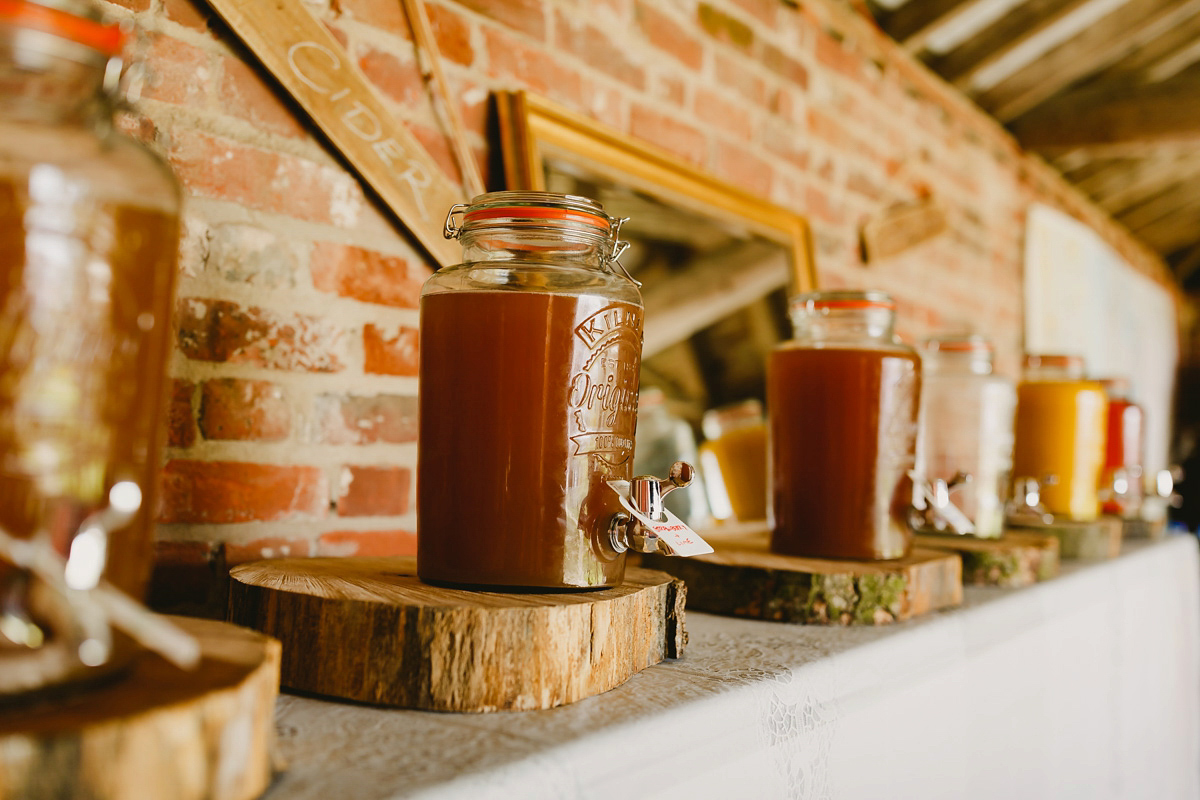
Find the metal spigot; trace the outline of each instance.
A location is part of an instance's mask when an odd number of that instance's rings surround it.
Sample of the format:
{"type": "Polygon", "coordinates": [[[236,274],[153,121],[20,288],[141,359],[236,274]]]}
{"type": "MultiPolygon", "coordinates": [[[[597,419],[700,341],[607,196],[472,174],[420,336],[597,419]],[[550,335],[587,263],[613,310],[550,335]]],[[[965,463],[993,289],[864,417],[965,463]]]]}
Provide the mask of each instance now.
{"type": "Polygon", "coordinates": [[[1057,483],[1057,476],[1047,476],[1041,481],[1031,477],[1019,477],[1013,480],[1012,496],[1006,510],[1006,516],[1009,524],[1029,526],[1051,524],[1054,518],[1045,508],[1040,499],[1041,485],[1053,485],[1057,483]]]}
{"type": "Polygon", "coordinates": [[[631,483],[613,481],[609,484],[618,494],[628,512],[617,512],[609,524],[609,544],[618,555],[630,549],[644,553],[660,553],[672,556],[686,556],[712,552],[712,548],[684,523],[666,509],[663,502],[669,492],[688,486],[694,478],[695,470],[691,464],[680,461],[674,463],[666,480],[647,475],[635,477],[631,483]]]}
{"type": "Polygon", "coordinates": [[[968,473],[959,470],[949,481],[939,478],[929,481],[910,475],[918,488],[920,504],[914,503],[910,513],[910,525],[917,530],[945,532],[963,535],[973,535],[976,531],[974,524],[951,500],[950,494],[954,489],[970,483],[974,478],[968,473]]]}

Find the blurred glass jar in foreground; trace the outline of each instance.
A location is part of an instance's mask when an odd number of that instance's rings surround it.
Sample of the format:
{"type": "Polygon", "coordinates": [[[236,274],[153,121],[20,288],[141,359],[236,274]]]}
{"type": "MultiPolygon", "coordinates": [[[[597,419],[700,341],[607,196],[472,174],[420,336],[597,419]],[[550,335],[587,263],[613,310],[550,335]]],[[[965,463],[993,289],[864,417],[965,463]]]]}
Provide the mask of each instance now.
{"type": "Polygon", "coordinates": [[[1098,488],[1105,459],[1108,398],[1099,382],[1085,380],[1083,359],[1077,356],[1057,355],[1026,355],[1024,378],[1018,386],[1013,469],[1014,483],[1019,487],[1029,480],[1038,481],[1041,504],[1050,514],[1078,521],[1089,521],[1097,518],[1100,511],[1098,488]]]}
{"type": "MultiPolygon", "coordinates": [[[[85,0],[42,0],[0,4],[0,304],[0,526],[8,535],[50,543],[67,560],[66,583],[72,589],[88,589],[103,577],[137,599],[143,595],[151,563],[156,479],[162,437],[166,362],[170,345],[172,300],[178,239],[179,188],[166,166],[138,143],[113,131],[112,114],[120,71],[121,33],[101,22],[97,10],[85,0]]],[[[113,643],[95,630],[80,632],[75,611],[27,572],[0,565],[4,610],[0,622],[0,692],[29,690],[86,674],[112,659],[113,643]],[[68,650],[79,658],[51,658],[49,652],[85,635],[93,637],[68,650]],[[26,671],[20,664],[37,660],[40,666],[26,671]]]]}
{"type": "Polygon", "coordinates": [[[736,404],[706,411],[702,420],[702,430],[706,439],[701,449],[701,463],[708,486],[711,509],[716,519],[743,522],[763,520],[767,517],[767,473],[766,427],[761,403],[757,400],[748,400],[736,404]]]}
{"type": "Polygon", "coordinates": [[[907,522],[912,503],[912,482],[922,370],[917,353],[894,335],[895,305],[887,294],[875,291],[825,291],[800,295],[791,302],[794,339],[779,346],[770,356],[767,375],[771,465],[772,551],[790,555],[865,560],[896,559],[908,554],[913,539],[907,522]]]}
{"type": "Polygon", "coordinates": [[[1142,408],[1130,399],[1131,388],[1129,380],[1124,378],[1111,378],[1100,381],[1108,395],[1106,449],[1105,464],[1100,486],[1103,512],[1129,518],[1138,517],[1144,496],[1143,442],[1144,438],[1144,417],[1142,408]]]}
{"type": "MultiPolygon", "coordinates": [[[[938,336],[925,341],[922,354],[923,377],[921,426],[918,443],[917,472],[938,500],[952,504],[970,521],[973,535],[988,538],[1001,536],[1012,463],[1015,390],[1010,381],[992,374],[993,345],[981,336],[938,336]]],[[[936,501],[927,518],[938,531],[955,532],[952,516],[939,512],[936,501]]]]}
{"type": "MultiPolygon", "coordinates": [[[[686,420],[671,411],[662,390],[649,388],[640,393],[637,420],[637,430],[634,469],[635,475],[667,475],[677,460],[693,464],[699,463],[696,441],[691,427],[686,420]]],[[[704,480],[697,475],[689,486],[670,493],[664,501],[666,506],[692,528],[707,528],[711,523],[704,480]]]]}

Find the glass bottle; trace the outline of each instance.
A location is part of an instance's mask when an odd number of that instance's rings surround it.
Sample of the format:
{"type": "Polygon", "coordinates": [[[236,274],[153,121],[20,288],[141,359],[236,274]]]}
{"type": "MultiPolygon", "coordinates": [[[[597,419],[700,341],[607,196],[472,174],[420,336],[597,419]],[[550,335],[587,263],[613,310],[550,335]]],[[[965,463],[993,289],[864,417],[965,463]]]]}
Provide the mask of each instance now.
{"type": "Polygon", "coordinates": [[[710,491],[714,496],[713,508],[724,511],[718,518],[747,522],[766,520],[767,491],[766,484],[767,459],[766,444],[766,426],[761,402],[751,399],[742,402],[707,411],[702,418],[702,429],[706,439],[702,449],[702,462],[707,480],[713,482],[710,491]]]}
{"type": "Polygon", "coordinates": [[[909,554],[913,538],[906,519],[912,503],[912,482],[922,369],[917,353],[894,335],[895,306],[888,294],[876,291],[819,291],[796,296],[790,305],[795,337],[771,352],[767,377],[773,551],[789,555],[864,560],[897,559],[909,554]]]}
{"type": "Polygon", "coordinates": [[[622,582],[626,558],[610,546],[608,524],[622,506],[607,482],[632,478],[644,307],[637,286],[617,264],[619,221],[608,217],[598,203],[585,198],[540,192],[498,192],[475,197],[468,207],[452,210],[446,230],[463,244],[463,263],[437,271],[422,288],[420,315],[420,419],[418,449],[418,573],[423,581],[461,586],[546,589],[607,587],[622,582]]]}
{"type": "Polygon", "coordinates": [[[1024,375],[1017,389],[1013,474],[1015,482],[1033,479],[1039,481],[1041,502],[1050,514],[1078,521],[1096,520],[1100,510],[1098,490],[1105,458],[1108,399],[1100,382],[1084,380],[1084,362],[1078,355],[1026,355],[1024,375]]]}
{"type": "Polygon", "coordinates": [[[918,474],[930,485],[940,481],[950,489],[945,500],[955,505],[972,525],[974,536],[989,538],[1001,536],[1012,464],[1015,388],[1010,381],[992,374],[994,350],[990,342],[979,335],[936,336],[925,341],[922,352],[923,375],[921,425],[918,441],[918,474]]]}
{"type": "MultiPolygon", "coordinates": [[[[672,412],[667,403],[665,395],[659,388],[650,387],[640,393],[637,417],[637,431],[634,467],[635,474],[668,474],[676,460],[694,464],[699,461],[696,440],[691,427],[686,420],[672,412]]],[[[671,493],[663,503],[692,528],[703,528],[712,523],[705,491],[705,482],[697,477],[689,486],[671,493]]]]}
{"type": "Polygon", "coordinates": [[[1100,381],[1108,396],[1105,465],[1100,487],[1102,496],[1102,509],[1104,513],[1130,518],[1138,517],[1144,495],[1143,480],[1144,414],[1142,408],[1131,400],[1131,385],[1127,378],[1110,378],[1100,381]]]}
{"type": "MultiPolygon", "coordinates": [[[[102,577],[136,599],[143,597],[153,554],[153,513],[163,428],[166,365],[171,339],[171,313],[178,244],[180,188],[165,164],[140,144],[114,130],[112,116],[120,69],[121,32],[102,22],[98,10],[86,0],[41,0],[0,5],[0,249],[0,525],[7,535],[49,543],[67,560],[67,584],[88,587],[102,577]]],[[[44,620],[63,618],[28,573],[0,566],[5,607],[0,626],[0,674],[6,659],[61,642],[63,632],[44,620]]],[[[98,637],[78,647],[78,661],[47,659],[39,683],[49,684],[83,676],[115,661],[113,644],[98,637]]]]}

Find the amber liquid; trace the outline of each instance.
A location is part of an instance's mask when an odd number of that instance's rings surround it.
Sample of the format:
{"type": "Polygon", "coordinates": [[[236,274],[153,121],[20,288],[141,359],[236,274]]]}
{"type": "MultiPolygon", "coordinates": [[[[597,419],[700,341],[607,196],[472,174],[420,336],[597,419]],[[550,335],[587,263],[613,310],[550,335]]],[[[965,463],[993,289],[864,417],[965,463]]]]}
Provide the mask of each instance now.
{"type": "Polygon", "coordinates": [[[617,495],[605,482],[631,477],[642,333],[642,309],[600,297],[508,291],[455,291],[423,297],[421,305],[420,426],[418,449],[418,575],[425,581],[475,587],[597,588],[621,583],[625,561],[607,546],[609,520],[621,509],[617,495]]]}
{"type": "Polygon", "coordinates": [[[1099,488],[1105,461],[1108,401],[1101,384],[1087,381],[1061,380],[1057,381],[1027,381],[1019,384],[1015,429],[1013,477],[1018,478],[1035,478],[1041,481],[1040,499],[1046,510],[1055,515],[1079,521],[1089,521],[1098,518],[1100,510],[1099,488]]]}
{"type": "Polygon", "coordinates": [[[913,468],[920,379],[917,356],[907,351],[888,349],[820,349],[784,346],[771,354],[768,371],[768,397],[773,524],[771,546],[774,552],[798,556],[864,560],[894,559],[906,556],[911,547],[912,535],[905,518],[912,499],[912,484],[907,472],[913,468]]]}
{"type": "Polygon", "coordinates": [[[110,533],[105,578],[137,599],[143,596],[152,558],[156,479],[162,437],[166,363],[171,331],[170,316],[178,241],[178,221],[173,215],[137,207],[73,201],[34,203],[19,184],[0,179],[0,452],[0,527],[19,538],[45,533],[64,556],[83,518],[108,504],[107,492],[117,481],[135,481],[143,492],[140,509],[130,524],[110,533]]]}
{"type": "Polygon", "coordinates": [[[734,518],[743,522],[764,520],[767,515],[766,463],[767,459],[766,442],[767,437],[765,424],[754,424],[725,432],[718,438],[705,443],[704,448],[713,454],[719,469],[719,477],[725,488],[734,518]]]}

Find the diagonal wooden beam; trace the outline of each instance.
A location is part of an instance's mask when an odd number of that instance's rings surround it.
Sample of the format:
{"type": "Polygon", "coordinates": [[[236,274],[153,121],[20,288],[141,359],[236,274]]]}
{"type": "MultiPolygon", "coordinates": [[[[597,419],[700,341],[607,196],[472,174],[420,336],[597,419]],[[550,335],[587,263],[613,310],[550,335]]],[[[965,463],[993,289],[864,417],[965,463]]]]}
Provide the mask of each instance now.
{"type": "Polygon", "coordinates": [[[1200,243],[1196,243],[1172,254],[1168,259],[1170,267],[1180,285],[1186,285],[1190,278],[1200,271],[1200,243]]]}
{"type": "Polygon", "coordinates": [[[1093,83],[1137,76],[1149,82],[1156,82],[1172,77],[1176,73],[1155,75],[1155,71],[1169,65],[1172,58],[1195,46],[1200,36],[1200,15],[1170,28],[1157,37],[1088,78],[1093,83]]]}
{"type": "Polygon", "coordinates": [[[1121,142],[1154,142],[1166,140],[1200,140],[1200,78],[1187,74],[1163,83],[1146,85],[1125,83],[1114,86],[1103,85],[1066,94],[1011,123],[1009,127],[1024,147],[1031,149],[1071,148],[1121,142]]]}
{"type": "Polygon", "coordinates": [[[942,25],[976,5],[987,0],[910,0],[894,10],[877,15],[878,22],[885,32],[911,52],[918,52],[923,48],[929,36],[938,26],[942,25]]]}
{"type": "Polygon", "coordinates": [[[975,96],[976,102],[1002,122],[1012,121],[1087,76],[1108,66],[1164,32],[1200,13],[1200,0],[1129,0],[1077,35],[1053,48],[995,86],[975,96]]]}
{"type": "Polygon", "coordinates": [[[925,62],[940,76],[960,89],[966,90],[977,73],[997,61],[1023,42],[1045,29],[1090,0],[1029,0],[1010,11],[951,51],[940,56],[926,55],[925,62]]]}

